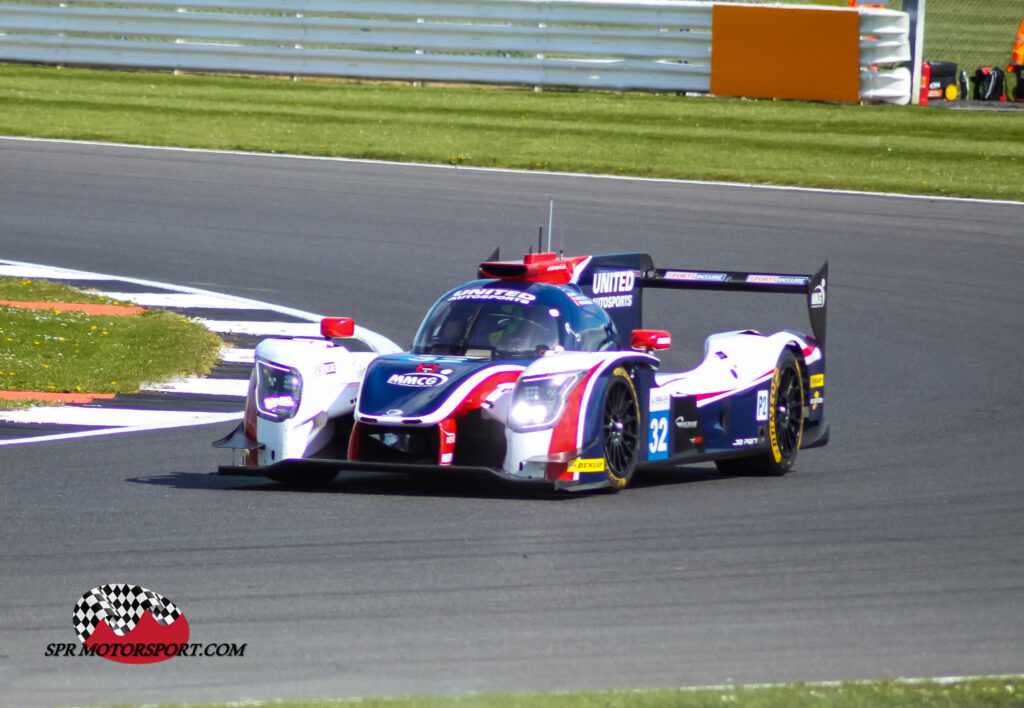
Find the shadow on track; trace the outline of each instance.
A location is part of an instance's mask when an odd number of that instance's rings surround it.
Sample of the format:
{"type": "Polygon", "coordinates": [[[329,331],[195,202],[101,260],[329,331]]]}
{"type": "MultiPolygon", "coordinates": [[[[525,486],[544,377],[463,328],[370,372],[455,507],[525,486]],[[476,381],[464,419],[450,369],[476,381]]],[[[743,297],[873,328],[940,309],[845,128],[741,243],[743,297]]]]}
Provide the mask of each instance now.
{"type": "Polygon", "coordinates": [[[664,469],[645,470],[636,472],[627,489],[637,489],[678,485],[746,478],[746,475],[721,473],[713,464],[699,467],[693,466],[683,466],[664,469]]]}
{"type": "Polygon", "coordinates": [[[297,493],[377,495],[391,496],[543,500],[555,501],[571,499],[573,495],[553,492],[549,485],[533,483],[514,484],[495,479],[468,479],[464,477],[441,475],[429,478],[396,473],[339,472],[336,478],[328,482],[314,480],[304,483],[300,481],[284,483],[268,479],[221,476],[206,473],[176,472],[160,476],[126,478],[127,482],[163,486],[179,489],[222,491],[244,491],[280,494],[297,493]]]}
{"type": "MultiPolygon", "coordinates": [[[[139,484],[164,486],[179,489],[222,491],[245,491],[273,493],[304,493],[466,498],[561,501],[608,494],[607,490],[574,493],[551,490],[550,484],[525,482],[516,483],[483,477],[479,478],[443,474],[427,477],[393,473],[340,472],[332,481],[314,480],[306,482],[281,483],[268,479],[232,477],[206,473],[176,472],[170,474],[148,477],[129,477],[126,481],[139,484]]],[[[624,494],[633,489],[637,490],[730,479],[743,476],[721,474],[712,466],[638,471],[624,494]]]]}

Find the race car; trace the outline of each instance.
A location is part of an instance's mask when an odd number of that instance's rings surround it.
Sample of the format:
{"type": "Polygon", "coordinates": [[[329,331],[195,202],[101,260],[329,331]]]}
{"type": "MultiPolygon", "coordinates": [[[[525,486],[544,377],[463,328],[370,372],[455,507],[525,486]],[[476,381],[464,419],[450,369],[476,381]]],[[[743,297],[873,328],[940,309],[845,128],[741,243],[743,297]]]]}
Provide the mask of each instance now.
{"type": "Polygon", "coordinates": [[[535,252],[515,261],[500,261],[497,254],[479,266],[478,278],[444,294],[428,311],[407,353],[355,352],[344,344],[356,328],[352,318],[323,318],[320,337],[270,338],[257,345],[244,418],[235,431],[213,445],[241,452],[242,464],[219,467],[219,474],[264,476],[282,482],[330,481],[341,470],[434,474],[462,472],[542,484],[561,490],[622,489],[638,470],[713,461],[722,472],[778,476],[790,470],[800,450],[825,445],[830,435],[824,416],[827,262],[813,275],[655,268],[651,256],[639,253],[571,257],[535,252]],[[662,372],[655,353],[672,346],[669,331],[642,328],[644,290],[655,289],[795,293],[805,297],[813,335],[786,330],[767,335],[751,330],[716,333],[706,339],[703,361],[690,371],[662,372]]]}

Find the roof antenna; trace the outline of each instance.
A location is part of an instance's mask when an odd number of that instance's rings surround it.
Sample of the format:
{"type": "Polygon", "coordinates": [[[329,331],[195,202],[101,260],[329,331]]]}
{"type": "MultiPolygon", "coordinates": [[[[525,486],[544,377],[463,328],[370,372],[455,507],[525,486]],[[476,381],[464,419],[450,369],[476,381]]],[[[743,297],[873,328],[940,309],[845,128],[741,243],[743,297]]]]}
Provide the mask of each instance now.
{"type": "Polygon", "coordinates": [[[538,242],[538,253],[543,253],[543,226],[539,227],[538,242]]]}
{"type": "Polygon", "coordinates": [[[553,218],[554,202],[553,198],[549,195],[549,210],[548,233],[548,245],[547,252],[551,252],[552,246],[551,242],[552,232],[552,224],[553,218]]]}

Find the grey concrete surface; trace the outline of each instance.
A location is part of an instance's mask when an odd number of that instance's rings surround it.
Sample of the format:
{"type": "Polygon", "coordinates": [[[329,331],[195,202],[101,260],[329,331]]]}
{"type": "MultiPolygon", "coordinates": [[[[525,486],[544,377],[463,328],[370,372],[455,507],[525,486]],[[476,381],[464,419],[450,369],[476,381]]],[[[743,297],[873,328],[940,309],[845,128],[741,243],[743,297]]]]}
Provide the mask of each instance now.
{"type": "MultiPolygon", "coordinates": [[[[546,499],[492,484],[352,476],[321,492],[286,491],[270,483],[209,476],[226,454],[208,446],[224,429],[195,428],[0,449],[0,522],[6,542],[0,552],[0,704],[87,705],[502,690],[543,690],[1018,673],[1024,653],[1024,478],[1019,460],[1024,338],[1024,207],[930,200],[155,151],[0,140],[0,251],[7,258],[183,283],[334,315],[345,315],[406,344],[430,301],[467,278],[497,244],[510,256],[526,251],[555,197],[554,240],[571,253],[648,250],[659,266],[811,271],[827,258],[831,265],[827,392],[833,435],[829,447],[802,453],[792,474],[776,479],[719,476],[707,465],[640,476],[621,494],[546,499]],[[244,658],[180,658],[142,668],[97,659],[44,657],[47,643],[74,641],[70,613],[83,592],[107,582],[134,582],[165,594],[186,613],[194,641],[247,643],[244,658]]],[[[671,330],[677,343],[665,367],[693,364],[709,332],[742,327],[808,327],[800,298],[656,294],[645,324],[671,330]]]]}

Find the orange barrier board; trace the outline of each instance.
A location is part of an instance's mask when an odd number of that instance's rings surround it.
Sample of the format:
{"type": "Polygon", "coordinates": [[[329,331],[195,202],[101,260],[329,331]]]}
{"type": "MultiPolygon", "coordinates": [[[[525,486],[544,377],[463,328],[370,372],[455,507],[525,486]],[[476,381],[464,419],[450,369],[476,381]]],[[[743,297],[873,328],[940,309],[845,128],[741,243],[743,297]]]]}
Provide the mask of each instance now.
{"type": "Polygon", "coordinates": [[[109,315],[124,316],[137,314],[144,311],[145,307],[84,303],[70,303],[36,302],[0,300],[0,305],[25,309],[49,309],[61,311],[78,311],[94,315],[109,315]]]}
{"type": "Polygon", "coordinates": [[[712,14],[712,55],[710,93],[721,96],[833,101],[857,103],[860,97],[860,61],[859,14],[857,10],[844,8],[828,9],[791,8],[749,5],[715,5],[712,14]]]}

